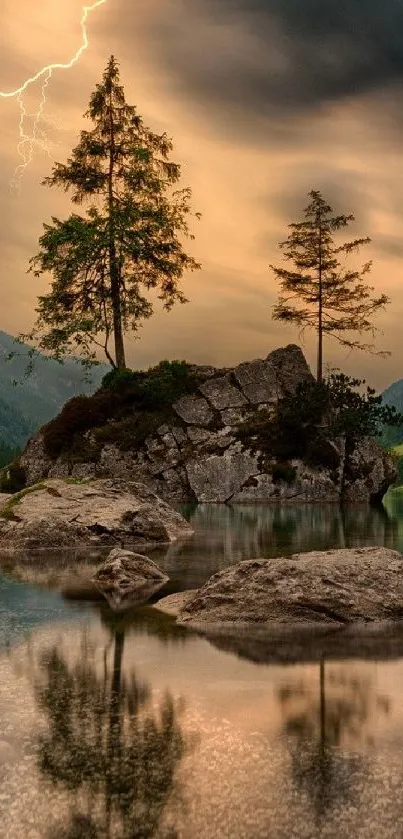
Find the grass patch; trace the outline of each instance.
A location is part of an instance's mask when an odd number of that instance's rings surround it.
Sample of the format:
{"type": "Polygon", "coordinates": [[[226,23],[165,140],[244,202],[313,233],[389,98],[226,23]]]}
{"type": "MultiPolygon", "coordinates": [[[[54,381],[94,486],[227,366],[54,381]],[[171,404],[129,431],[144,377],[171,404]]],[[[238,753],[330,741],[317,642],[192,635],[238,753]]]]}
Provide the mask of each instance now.
{"type": "Polygon", "coordinates": [[[26,488],[19,492],[13,495],[13,496],[8,502],[2,510],[0,510],[0,518],[8,520],[18,520],[14,514],[14,509],[26,495],[48,488],[45,483],[39,483],[27,488],[26,488]]]}

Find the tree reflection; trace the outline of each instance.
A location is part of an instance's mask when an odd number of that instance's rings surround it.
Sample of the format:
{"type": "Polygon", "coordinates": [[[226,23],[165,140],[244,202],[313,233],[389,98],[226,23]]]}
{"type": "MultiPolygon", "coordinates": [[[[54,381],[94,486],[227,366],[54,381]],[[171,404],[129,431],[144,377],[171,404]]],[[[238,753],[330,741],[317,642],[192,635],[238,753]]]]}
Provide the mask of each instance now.
{"type": "Polygon", "coordinates": [[[166,839],[176,839],[176,829],[167,823],[167,802],[178,790],[176,772],[185,751],[185,744],[179,720],[180,706],[167,693],[156,708],[152,702],[149,687],[137,680],[134,671],[128,679],[121,674],[125,635],[123,631],[115,630],[113,634],[113,672],[108,673],[106,652],[103,677],[98,675],[88,645],[84,642],[81,660],[73,665],[69,665],[55,646],[41,658],[41,677],[37,685],[38,703],[47,716],[48,730],[39,740],[39,763],[41,771],[55,786],[69,793],[70,821],[49,834],[50,839],[150,839],[157,836],[166,839]]]}
{"type": "Polygon", "coordinates": [[[375,694],[370,679],[354,673],[332,672],[326,677],[325,661],[321,661],[319,675],[319,691],[313,692],[305,681],[284,684],[280,689],[278,695],[284,719],[283,731],[286,736],[291,756],[292,775],[299,788],[308,794],[314,809],[319,827],[327,812],[337,803],[353,803],[356,793],[352,779],[364,770],[365,758],[362,748],[363,742],[372,743],[371,734],[368,725],[371,712],[373,708],[385,714],[389,712],[389,704],[386,698],[375,694]]]}

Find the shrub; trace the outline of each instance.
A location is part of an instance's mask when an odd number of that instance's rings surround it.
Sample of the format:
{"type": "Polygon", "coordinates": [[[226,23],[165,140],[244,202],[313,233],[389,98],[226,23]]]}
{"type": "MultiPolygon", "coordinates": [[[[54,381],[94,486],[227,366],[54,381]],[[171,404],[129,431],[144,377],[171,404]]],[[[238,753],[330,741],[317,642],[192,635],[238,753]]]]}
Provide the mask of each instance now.
{"type": "Polygon", "coordinates": [[[162,422],[161,414],[153,413],[143,411],[134,414],[119,421],[110,421],[102,427],[95,430],[94,435],[96,442],[99,446],[109,443],[114,443],[120,450],[125,451],[140,447],[149,435],[156,431],[162,422]]]}
{"type": "Polygon", "coordinates": [[[53,459],[64,453],[78,460],[96,460],[99,455],[99,447],[90,445],[83,437],[88,431],[93,430],[97,443],[106,442],[115,442],[123,448],[130,448],[136,438],[137,445],[142,441],[169,416],[172,403],[183,395],[196,392],[198,381],[190,365],[183,361],[163,361],[148,371],[112,370],[104,378],[101,388],[91,397],[81,396],[71,399],[56,418],[46,425],[43,430],[44,442],[47,453],[53,459]]]}
{"type": "Polygon", "coordinates": [[[127,368],[123,369],[113,369],[106,374],[102,379],[101,388],[104,389],[113,389],[117,388],[119,389],[128,385],[131,385],[138,381],[139,374],[127,368]]]}
{"type": "Polygon", "coordinates": [[[333,442],[344,435],[347,448],[352,449],[358,439],[367,436],[376,436],[383,425],[403,422],[403,417],[393,408],[383,405],[381,397],[375,395],[375,391],[368,387],[363,391],[364,381],[353,379],[342,374],[333,374],[326,380],[318,383],[313,379],[300,384],[295,394],[288,394],[279,400],[275,418],[270,418],[267,414],[247,422],[238,428],[239,438],[253,450],[260,451],[268,457],[277,457],[281,463],[296,458],[306,460],[316,466],[321,465],[337,470],[340,458],[333,442]]]}
{"type": "Polygon", "coordinates": [[[65,450],[70,448],[75,437],[106,421],[111,410],[112,402],[106,393],[100,397],[98,392],[93,397],[79,396],[75,397],[66,403],[60,414],[43,428],[43,435],[45,448],[50,457],[56,458],[65,450]]]}
{"type": "Polygon", "coordinates": [[[162,361],[155,367],[149,370],[146,376],[139,385],[139,392],[142,407],[148,410],[159,410],[169,406],[184,395],[194,393],[197,389],[198,385],[198,381],[190,366],[184,361],[162,361]]]}

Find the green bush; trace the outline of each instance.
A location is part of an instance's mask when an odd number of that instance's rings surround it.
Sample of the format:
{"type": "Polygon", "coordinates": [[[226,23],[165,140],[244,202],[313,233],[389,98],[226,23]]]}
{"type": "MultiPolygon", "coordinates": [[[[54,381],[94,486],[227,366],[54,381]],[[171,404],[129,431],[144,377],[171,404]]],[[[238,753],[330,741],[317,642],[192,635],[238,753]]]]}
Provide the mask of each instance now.
{"type": "Polygon", "coordinates": [[[328,379],[319,383],[312,379],[300,384],[295,394],[289,393],[279,400],[275,418],[270,418],[267,414],[247,422],[238,428],[239,438],[253,450],[262,452],[268,457],[277,457],[280,463],[293,459],[303,459],[316,466],[321,465],[336,470],[339,464],[339,456],[332,442],[344,435],[347,449],[352,449],[358,439],[367,436],[376,436],[383,425],[403,422],[403,417],[392,408],[382,404],[382,399],[369,387],[363,390],[364,381],[333,373],[328,379]]]}
{"type": "Polygon", "coordinates": [[[110,421],[102,427],[95,430],[94,435],[96,442],[100,447],[105,444],[109,443],[114,444],[123,451],[138,448],[143,444],[148,436],[157,430],[162,423],[162,418],[160,414],[143,411],[131,415],[118,421],[110,421]]]}
{"type": "Polygon", "coordinates": [[[149,410],[160,410],[171,405],[182,396],[191,394],[196,392],[198,385],[198,381],[190,366],[184,361],[162,361],[155,367],[149,370],[146,376],[139,384],[139,390],[142,408],[149,410]]]}
{"type": "Polygon", "coordinates": [[[120,389],[136,383],[142,375],[127,368],[123,369],[113,369],[110,371],[103,377],[101,387],[103,389],[120,389]]]}
{"type": "Polygon", "coordinates": [[[56,459],[62,452],[71,448],[74,438],[105,422],[112,411],[113,401],[107,392],[98,391],[93,397],[79,396],[72,399],[65,405],[60,414],[43,428],[44,443],[46,451],[51,458],[56,459]]]}
{"type": "Polygon", "coordinates": [[[169,417],[172,403],[184,395],[194,393],[198,386],[198,381],[190,366],[184,361],[163,361],[155,367],[147,371],[112,370],[104,378],[101,388],[91,397],[81,396],[71,399],[56,418],[46,425],[43,430],[45,448],[51,458],[55,459],[62,454],[72,455],[77,460],[96,460],[99,453],[97,446],[91,448],[83,436],[92,429],[97,442],[115,442],[123,447],[129,448],[133,445],[135,436],[137,445],[169,417]]]}

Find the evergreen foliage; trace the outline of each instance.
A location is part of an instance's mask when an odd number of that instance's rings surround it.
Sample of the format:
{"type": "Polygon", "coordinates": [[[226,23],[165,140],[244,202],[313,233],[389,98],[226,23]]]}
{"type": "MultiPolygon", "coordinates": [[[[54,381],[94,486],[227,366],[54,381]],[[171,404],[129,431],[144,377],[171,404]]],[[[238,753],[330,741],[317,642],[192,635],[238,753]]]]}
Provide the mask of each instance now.
{"type": "Polygon", "coordinates": [[[81,132],[80,140],[66,164],[55,163],[52,175],[44,181],[49,186],[58,186],[71,193],[73,204],[87,204],[86,215],[73,213],[64,221],[54,217],[51,224],[45,224],[39,252],[31,261],[30,269],[37,277],[49,272],[52,276],[51,291],[39,299],[36,324],[30,336],[40,348],[59,360],[75,352],[89,364],[95,359],[95,347],[101,345],[110,364],[120,369],[126,368],[124,332],[138,330],[140,323],[153,314],[153,305],[146,293],[154,289],[167,310],[176,302],[187,302],[179,284],[184,273],[198,269],[200,265],[184,251],[183,238],[194,238],[189,229],[187,219],[190,214],[191,190],[174,188],[180,179],[180,166],[169,159],[173,144],[166,134],[157,135],[145,126],[135,107],[127,104],[116,61],[112,55],[100,83],[93,94],[86,115],[93,123],[92,130],[81,132]],[[109,346],[113,336],[114,350],[109,346]]]}
{"type": "Polygon", "coordinates": [[[311,328],[317,332],[317,378],[320,382],[323,377],[323,339],[325,335],[332,335],[343,345],[351,349],[357,348],[371,352],[375,351],[372,344],[362,342],[353,336],[349,337],[349,333],[370,333],[373,337],[376,331],[371,318],[376,311],[385,307],[389,301],[386,295],[372,296],[374,289],[366,284],[365,279],[371,268],[371,262],[367,262],[361,269],[346,269],[340,258],[348,256],[370,242],[369,238],[360,238],[341,244],[336,243],[334,235],[355,220],[353,215],[332,215],[333,211],[318,191],[310,191],[311,200],[305,211],[305,221],[289,224],[291,231],[287,239],[279,244],[285,260],[294,264],[294,269],[270,265],[281,285],[281,292],[273,313],[273,318],[286,323],[294,323],[302,329],[311,328]]]}
{"type": "Polygon", "coordinates": [[[20,452],[18,448],[10,446],[1,441],[0,442],[0,467],[6,466],[16,459],[20,452]]]}
{"type": "Polygon", "coordinates": [[[377,436],[384,425],[394,425],[403,421],[403,416],[392,407],[382,404],[382,396],[377,396],[372,388],[365,386],[365,381],[349,377],[342,373],[333,373],[325,380],[318,382],[314,380],[300,383],[295,394],[288,394],[279,400],[276,416],[271,419],[264,415],[238,428],[238,435],[253,448],[266,452],[269,456],[278,458],[284,465],[292,458],[304,459],[314,465],[322,465],[334,469],[338,464],[337,450],[330,444],[344,436],[347,448],[351,450],[357,441],[367,436],[377,436]]]}

